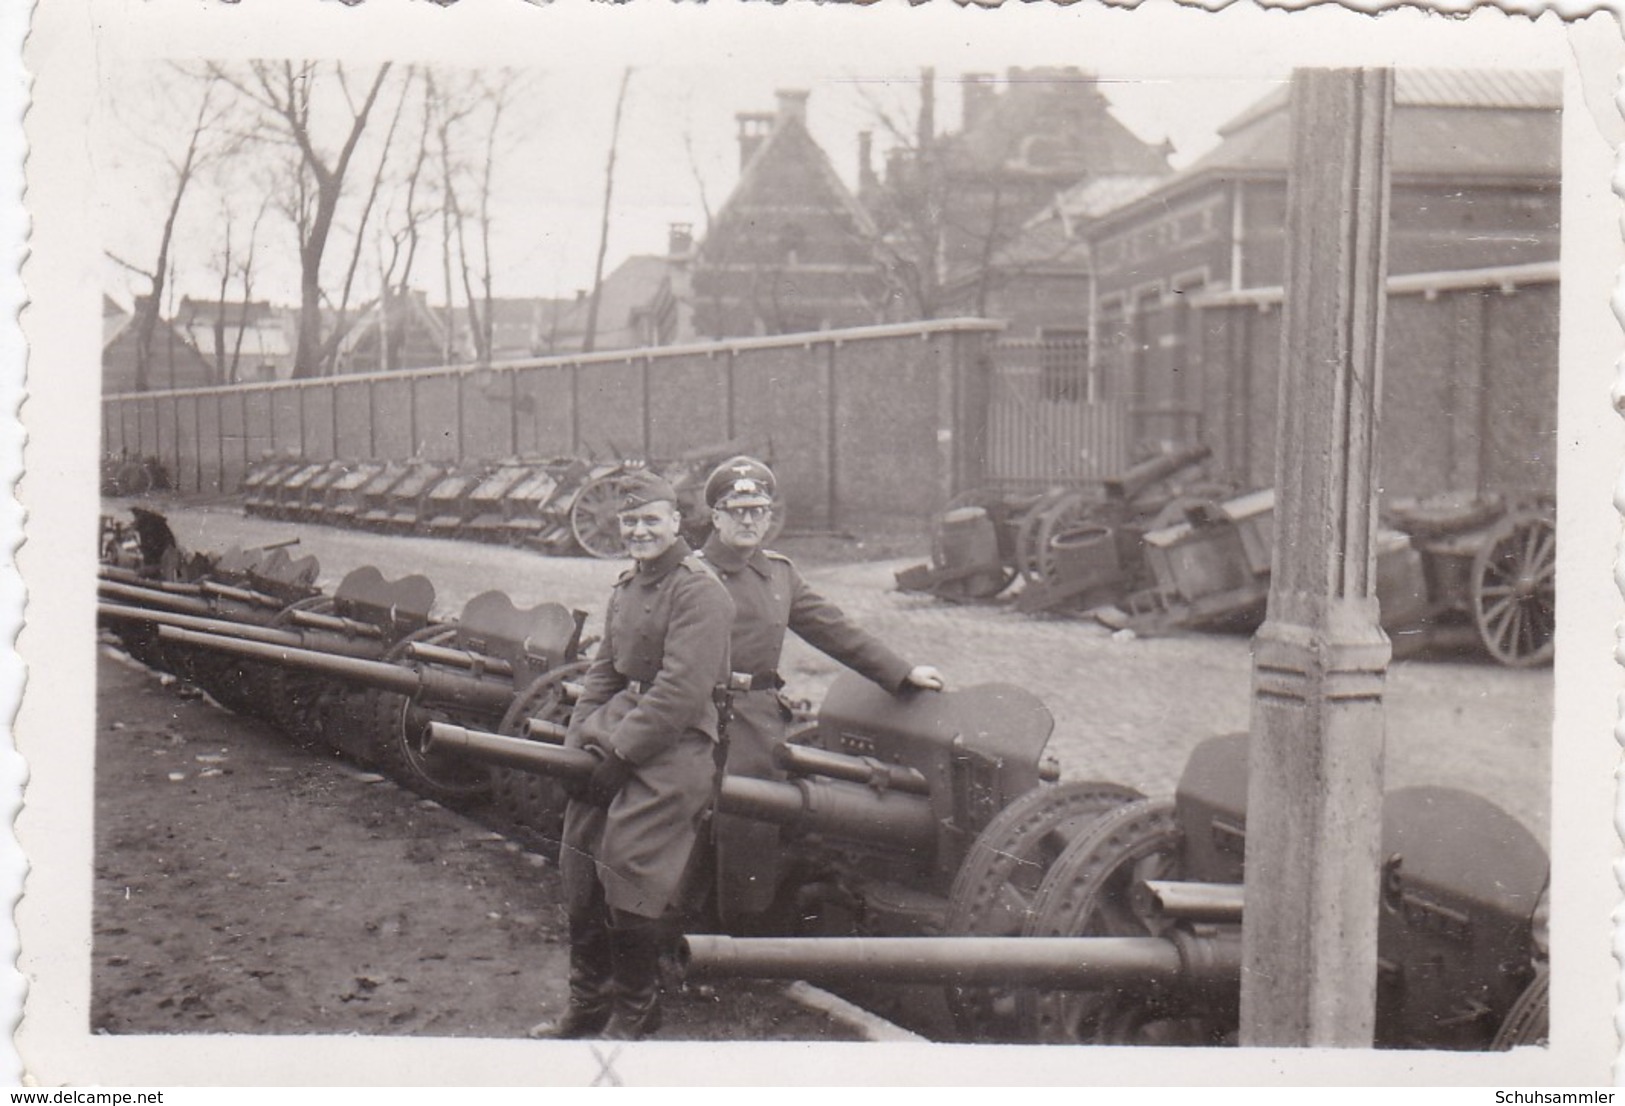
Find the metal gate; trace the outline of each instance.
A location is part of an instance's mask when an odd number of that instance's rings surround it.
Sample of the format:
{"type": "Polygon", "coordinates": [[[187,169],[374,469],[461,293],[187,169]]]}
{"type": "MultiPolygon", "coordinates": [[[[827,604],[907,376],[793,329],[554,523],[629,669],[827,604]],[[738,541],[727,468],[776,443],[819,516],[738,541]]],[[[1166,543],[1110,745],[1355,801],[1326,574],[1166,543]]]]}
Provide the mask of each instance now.
{"type": "Polygon", "coordinates": [[[1011,340],[996,342],[991,347],[987,475],[990,483],[1007,486],[1042,486],[1099,481],[1127,467],[1129,452],[1129,412],[1125,404],[1090,399],[1087,340],[1083,339],[1058,340],[1011,340]]]}

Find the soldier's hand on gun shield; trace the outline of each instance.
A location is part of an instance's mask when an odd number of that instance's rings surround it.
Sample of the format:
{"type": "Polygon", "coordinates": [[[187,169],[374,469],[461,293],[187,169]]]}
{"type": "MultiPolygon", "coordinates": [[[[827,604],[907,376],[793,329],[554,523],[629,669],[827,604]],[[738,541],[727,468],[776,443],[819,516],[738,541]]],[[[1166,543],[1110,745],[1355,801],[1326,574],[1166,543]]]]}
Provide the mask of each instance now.
{"type": "Polygon", "coordinates": [[[918,665],[911,669],[904,680],[904,689],[911,689],[940,691],[944,689],[945,683],[943,676],[935,667],[928,665],[918,665]]]}
{"type": "Polygon", "coordinates": [[[590,745],[586,748],[600,759],[582,788],[580,800],[591,805],[608,806],[633,775],[633,765],[615,752],[596,745],[590,745]]]}

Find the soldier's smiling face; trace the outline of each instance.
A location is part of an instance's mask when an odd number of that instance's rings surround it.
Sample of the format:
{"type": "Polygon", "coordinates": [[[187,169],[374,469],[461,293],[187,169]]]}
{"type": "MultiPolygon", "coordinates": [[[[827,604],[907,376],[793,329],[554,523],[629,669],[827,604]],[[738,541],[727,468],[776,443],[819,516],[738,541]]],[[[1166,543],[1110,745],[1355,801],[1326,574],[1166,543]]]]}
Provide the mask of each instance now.
{"type": "Polygon", "coordinates": [[[674,505],[670,501],[661,500],[621,511],[618,515],[621,535],[632,558],[641,562],[657,558],[674,544],[679,534],[680,516],[674,505]]]}

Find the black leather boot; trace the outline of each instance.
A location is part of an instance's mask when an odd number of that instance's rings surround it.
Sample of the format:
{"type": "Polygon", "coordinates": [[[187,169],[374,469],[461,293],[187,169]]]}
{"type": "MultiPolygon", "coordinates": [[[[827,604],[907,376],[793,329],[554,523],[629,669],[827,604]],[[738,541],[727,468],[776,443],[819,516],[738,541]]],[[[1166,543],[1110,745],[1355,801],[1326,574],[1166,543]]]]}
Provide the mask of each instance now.
{"type": "Polygon", "coordinates": [[[595,1037],[605,1026],[611,1017],[613,992],[612,985],[613,960],[611,931],[602,917],[570,921],[570,948],[569,1003],[562,1017],[544,1021],[532,1027],[527,1034],[532,1039],[577,1039],[595,1037]]]}
{"type": "Polygon", "coordinates": [[[660,956],[667,934],[667,927],[659,920],[642,918],[617,912],[611,931],[611,946],[613,950],[613,1011],[600,1037],[607,1040],[640,1040],[656,1034],[662,1022],[661,997],[660,956]]]}

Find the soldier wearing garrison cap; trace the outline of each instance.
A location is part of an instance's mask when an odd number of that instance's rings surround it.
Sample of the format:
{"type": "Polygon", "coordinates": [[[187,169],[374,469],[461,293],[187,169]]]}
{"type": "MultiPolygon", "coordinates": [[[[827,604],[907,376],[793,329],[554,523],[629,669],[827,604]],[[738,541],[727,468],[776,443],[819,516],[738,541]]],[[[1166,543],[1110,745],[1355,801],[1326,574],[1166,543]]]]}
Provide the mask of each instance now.
{"type": "MultiPolygon", "coordinates": [[[[789,557],[763,549],[777,487],[773,472],[759,460],[741,455],[717,466],[706,483],[705,498],[715,528],[700,554],[716,572],[735,604],[730,651],[733,716],[729,726],[727,773],[762,778],[785,778],[774,759],[774,750],[783,743],[789,715],[777,693],[783,683],[777,671],[786,630],[895,694],[910,689],[941,690],[944,680],[934,667],[910,664],[847,618],[841,610],[808,587],[789,557]]],[[[717,900],[723,921],[734,930],[749,930],[772,903],[779,880],[777,827],[719,813],[713,822],[716,851],[717,900]]]]}
{"type": "Polygon", "coordinates": [[[532,1037],[636,1039],[652,1034],[661,1022],[658,960],[715,781],[719,718],[714,692],[726,679],[733,604],[717,578],[680,537],[676,493],[668,480],[642,469],[622,480],[618,504],[621,533],[635,564],[616,581],[609,601],[602,642],[586,675],[568,730],[566,747],[587,748],[601,757],[597,770],[566,808],[560,868],[570,928],[570,1004],[561,1018],[532,1027],[532,1037]]]}

